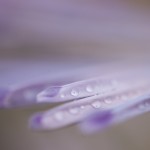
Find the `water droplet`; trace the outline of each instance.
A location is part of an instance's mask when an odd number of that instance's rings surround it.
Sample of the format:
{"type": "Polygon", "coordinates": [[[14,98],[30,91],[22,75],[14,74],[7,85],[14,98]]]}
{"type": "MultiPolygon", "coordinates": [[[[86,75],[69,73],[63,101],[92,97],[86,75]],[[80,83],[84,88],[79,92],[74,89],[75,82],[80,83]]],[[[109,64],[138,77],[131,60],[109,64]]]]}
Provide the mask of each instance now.
{"type": "Polygon", "coordinates": [[[61,94],[60,97],[63,98],[66,96],[63,94],[61,94]]]}
{"type": "Polygon", "coordinates": [[[72,90],[71,93],[72,96],[78,96],[79,94],[76,90],[72,90]]]}
{"type": "Polygon", "coordinates": [[[58,112],[54,114],[54,118],[58,121],[62,121],[64,119],[64,115],[63,112],[58,112]]]}
{"type": "Polygon", "coordinates": [[[70,108],[69,111],[71,114],[78,114],[79,110],[78,108],[70,108]]]}
{"type": "Polygon", "coordinates": [[[101,103],[98,101],[94,102],[93,101],[92,106],[95,108],[100,108],[101,107],[101,103]]]}
{"type": "Polygon", "coordinates": [[[82,105],[82,106],[79,107],[82,109],[84,109],[86,107],[82,105]]]}
{"type": "Polygon", "coordinates": [[[91,86],[87,86],[86,89],[87,92],[93,92],[93,90],[91,86]]]}
{"type": "Polygon", "coordinates": [[[112,100],[110,99],[106,99],[103,101],[107,104],[111,104],[112,102],[112,100]]]}

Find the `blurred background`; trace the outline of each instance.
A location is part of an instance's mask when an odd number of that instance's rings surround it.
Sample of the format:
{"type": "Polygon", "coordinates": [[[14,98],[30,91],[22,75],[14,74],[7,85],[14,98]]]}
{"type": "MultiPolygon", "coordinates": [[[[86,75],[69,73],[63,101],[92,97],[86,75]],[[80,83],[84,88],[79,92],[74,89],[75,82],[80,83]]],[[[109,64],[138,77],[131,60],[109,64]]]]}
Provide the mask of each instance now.
{"type": "MultiPolygon", "coordinates": [[[[28,71],[28,68],[33,62],[38,65],[44,62],[45,69],[51,70],[51,68],[55,68],[51,73],[55,74],[60,68],[67,73],[66,64],[70,63],[70,68],[74,69],[74,66],[81,66],[96,65],[102,62],[112,62],[117,61],[140,65],[149,65],[150,47],[150,2],[147,0],[78,0],[6,0],[0,0],[0,75],[1,81],[11,80],[11,76],[14,70],[9,65],[5,66],[5,62],[17,62],[26,66],[25,71],[28,71]],[[64,69],[59,65],[63,63],[64,69]]],[[[101,133],[97,133],[93,135],[89,136],[84,135],[74,126],[51,132],[38,132],[36,133],[28,129],[27,122],[30,115],[37,110],[42,109],[49,108],[49,106],[44,107],[38,107],[9,110],[0,110],[0,149],[5,150],[27,150],[42,150],[75,150],[92,150],[90,149],[100,150],[150,150],[150,129],[150,115],[146,114],[111,128],[101,133]]]]}
{"type": "Polygon", "coordinates": [[[47,57],[48,59],[62,57],[67,57],[91,59],[101,59],[122,57],[128,59],[133,59],[140,57],[146,56],[145,54],[149,52],[150,26],[149,8],[150,2],[145,0],[132,0],[128,1],[120,0],[76,0],[26,0],[0,0],[0,38],[1,56],[12,57],[18,56],[23,58],[40,57],[47,57]]]}

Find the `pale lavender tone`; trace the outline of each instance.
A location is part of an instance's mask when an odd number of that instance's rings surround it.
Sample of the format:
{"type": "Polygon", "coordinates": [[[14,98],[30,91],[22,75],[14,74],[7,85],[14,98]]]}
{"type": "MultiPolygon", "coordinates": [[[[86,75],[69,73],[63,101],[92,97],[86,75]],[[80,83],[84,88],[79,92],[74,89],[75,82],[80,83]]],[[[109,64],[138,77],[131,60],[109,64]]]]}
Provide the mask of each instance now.
{"type": "Polygon", "coordinates": [[[133,100],[132,98],[130,102],[126,102],[120,105],[115,107],[111,110],[103,111],[101,111],[97,113],[93,114],[89,117],[82,122],[84,123],[81,123],[80,127],[82,130],[83,131],[87,133],[95,132],[98,130],[102,130],[105,128],[115,124],[121,122],[125,121],[134,117],[150,111],[150,95],[145,95],[138,97],[134,99],[133,100]]]}
{"type": "Polygon", "coordinates": [[[21,106],[26,106],[38,103],[36,99],[37,94],[46,88],[50,86],[58,86],[79,80],[85,77],[84,75],[77,76],[76,74],[78,71],[77,66],[74,66],[75,73],[74,71],[69,71],[71,66],[64,64],[68,69],[66,69],[68,73],[68,75],[67,76],[64,72],[62,68],[63,64],[54,63],[48,62],[41,62],[43,63],[35,62],[28,62],[18,61],[20,62],[14,61],[10,61],[6,62],[4,61],[0,62],[0,73],[1,71],[0,78],[0,87],[1,85],[0,92],[0,97],[1,103],[0,107],[7,108],[11,108],[21,106]],[[55,66],[57,69],[59,65],[60,69],[52,73],[51,70],[55,70],[55,66]],[[41,68],[40,70],[38,69],[41,68]]]}
{"type": "Polygon", "coordinates": [[[118,70],[118,73],[114,74],[107,75],[107,74],[104,76],[101,75],[100,77],[95,79],[91,79],[75,82],[66,85],[60,86],[52,86],[43,91],[37,95],[37,101],[40,102],[57,102],[66,101],[75,100],[91,96],[98,95],[106,95],[127,89],[136,87],[140,86],[144,84],[149,84],[149,73],[145,74],[141,73],[142,71],[143,70],[139,71],[123,71],[123,73],[120,73],[118,70]],[[136,77],[135,75],[136,72],[136,77]]]}
{"type": "MultiPolygon", "coordinates": [[[[11,108],[20,106],[24,106],[36,104],[41,104],[46,102],[51,103],[66,101],[71,101],[44,112],[41,112],[36,114],[31,117],[29,123],[29,127],[36,130],[52,130],[68,126],[76,123],[83,122],[82,126],[86,126],[86,130],[94,129],[90,131],[95,131],[96,129],[103,128],[100,126],[106,127],[120,122],[119,115],[125,120],[129,118],[134,114],[137,115],[146,112],[138,110],[138,113],[133,113],[137,105],[142,103],[145,104],[145,98],[138,98],[144,95],[148,95],[150,92],[150,83],[148,67],[131,67],[121,64],[123,65],[97,65],[97,67],[93,67],[78,69],[74,72],[69,68],[66,76],[66,71],[60,70],[56,77],[56,71],[53,75],[50,70],[54,70],[54,68],[47,71],[48,65],[45,64],[40,67],[41,68],[39,71],[39,64],[31,66],[29,62],[29,66],[25,67],[20,66],[22,65],[17,66],[16,64],[10,66],[10,71],[13,70],[10,78],[9,71],[3,75],[3,80],[5,76],[7,79],[1,81],[1,85],[3,85],[0,91],[0,106],[3,108],[11,108]],[[91,119],[91,114],[101,111],[96,115],[96,119],[94,114],[91,119]],[[48,91],[45,96],[40,93],[46,92],[44,91],[48,91]],[[123,111],[126,117],[120,115],[123,111]],[[28,72],[26,72],[25,68],[28,68],[28,72]],[[113,117],[115,121],[111,122],[113,117]],[[46,96],[47,100],[43,100],[46,96]],[[136,104],[136,99],[139,104],[136,104]],[[120,105],[119,110],[117,105],[120,105]],[[40,102],[39,99],[40,95],[41,97],[40,102]],[[88,74],[89,70],[91,72],[88,74]]],[[[148,112],[149,108],[149,103],[146,103],[146,109],[148,112]]],[[[144,107],[140,105],[140,109],[144,107]]]]}
{"type": "Polygon", "coordinates": [[[142,86],[141,84],[141,87],[131,88],[126,89],[118,91],[119,92],[110,93],[106,95],[97,95],[85,98],[64,104],[58,107],[52,109],[48,111],[40,113],[41,114],[35,114],[33,118],[31,118],[30,122],[30,126],[33,127],[33,126],[37,127],[38,126],[39,127],[35,129],[46,130],[50,130],[59,128],[67,126],[75,123],[80,122],[86,118],[87,118],[87,116],[94,112],[100,111],[104,111],[112,109],[112,111],[116,105],[122,104],[126,102],[130,104],[130,101],[131,103],[132,99],[137,98],[142,95],[144,95],[150,93],[150,85],[146,85],[142,86]],[[34,119],[36,118],[41,118],[40,121],[37,122],[38,119],[34,119]]]}
{"type": "Polygon", "coordinates": [[[34,104],[36,104],[36,95],[47,86],[51,83],[48,82],[44,83],[44,82],[42,83],[33,84],[35,83],[32,84],[31,82],[31,85],[20,87],[16,89],[12,89],[10,94],[8,98],[3,103],[3,107],[7,108],[11,107],[9,108],[21,106],[26,106],[34,104]]]}

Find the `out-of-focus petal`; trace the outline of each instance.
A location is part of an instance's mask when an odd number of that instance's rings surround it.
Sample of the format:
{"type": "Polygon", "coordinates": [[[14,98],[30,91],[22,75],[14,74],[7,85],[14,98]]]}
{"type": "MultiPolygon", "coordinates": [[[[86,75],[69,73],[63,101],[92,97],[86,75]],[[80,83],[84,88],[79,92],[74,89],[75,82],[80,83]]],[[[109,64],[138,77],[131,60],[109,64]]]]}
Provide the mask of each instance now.
{"type": "Polygon", "coordinates": [[[0,61],[0,90],[0,94],[1,108],[8,108],[21,106],[25,106],[33,104],[37,104],[36,97],[37,94],[46,88],[50,86],[59,86],[63,84],[66,84],[77,81],[84,78],[87,74],[84,75],[81,70],[77,66],[71,65],[67,65],[64,61],[61,65],[57,63],[41,62],[32,61],[28,62],[20,61],[0,61]],[[71,67],[73,67],[75,71],[69,71],[71,67]],[[65,65],[65,67],[61,66],[65,65]],[[64,68],[66,69],[61,69],[64,68]]]}
{"type": "Polygon", "coordinates": [[[49,82],[42,82],[40,83],[41,82],[33,84],[32,83],[26,86],[20,87],[13,89],[10,90],[10,93],[8,98],[3,101],[3,106],[1,107],[6,108],[10,108],[22,106],[28,106],[34,104],[36,104],[36,95],[42,90],[49,85],[49,82]]]}
{"type": "Polygon", "coordinates": [[[148,94],[141,96],[121,104],[117,106],[112,109],[111,109],[104,111],[100,111],[96,113],[91,115],[84,120],[80,125],[81,130],[85,132],[86,133],[90,133],[95,132],[98,130],[102,130],[113,125],[127,120],[132,118],[133,117],[137,116],[150,111],[150,95],[148,94]]]}

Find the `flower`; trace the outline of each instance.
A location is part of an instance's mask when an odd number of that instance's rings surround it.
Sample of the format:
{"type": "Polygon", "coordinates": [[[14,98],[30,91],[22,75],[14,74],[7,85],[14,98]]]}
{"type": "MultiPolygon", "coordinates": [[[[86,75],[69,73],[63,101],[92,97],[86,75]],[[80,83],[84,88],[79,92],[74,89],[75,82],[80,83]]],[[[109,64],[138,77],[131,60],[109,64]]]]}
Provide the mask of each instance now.
{"type": "MultiPolygon", "coordinates": [[[[133,117],[149,111],[150,109],[150,101],[149,97],[150,89],[150,84],[149,73],[146,67],[135,67],[133,68],[122,64],[118,69],[118,65],[113,65],[113,69],[110,71],[109,69],[110,65],[105,65],[105,73],[100,73],[96,71],[100,67],[83,69],[83,71],[77,69],[76,74],[77,74],[76,79],[72,78],[72,74],[71,72],[62,77],[62,72],[59,77],[52,78],[47,78],[43,75],[45,70],[40,70],[41,76],[33,82],[33,80],[26,79],[26,84],[21,83],[19,84],[10,85],[6,88],[1,88],[0,93],[0,103],[1,108],[12,108],[28,106],[33,105],[38,105],[44,103],[48,105],[55,103],[59,105],[47,111],[42,112],[34,114],[29,120],[29,127],[36,130],[52,130],[64,127],[72,124],[79,123],[80,128],[84,131],[88,132],[95,131],[99,129],[103,129],[110,126],[133,117]],[[95,70],[92,74],[88,75],[84,73],[90,70],[95,70]],[[134,76],[136,73],[136,77],[134,76]]],[[[31,67],[28,71],[32,74],[37,71],[31,67]]],[[[16,74],[18,72],[16,68],[16,74]]],[[[19,77],[22,75],[16,75],[19,77]]]]}

